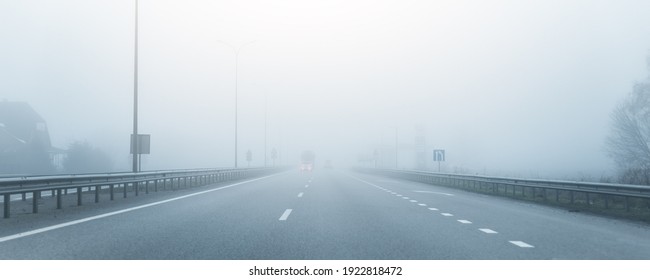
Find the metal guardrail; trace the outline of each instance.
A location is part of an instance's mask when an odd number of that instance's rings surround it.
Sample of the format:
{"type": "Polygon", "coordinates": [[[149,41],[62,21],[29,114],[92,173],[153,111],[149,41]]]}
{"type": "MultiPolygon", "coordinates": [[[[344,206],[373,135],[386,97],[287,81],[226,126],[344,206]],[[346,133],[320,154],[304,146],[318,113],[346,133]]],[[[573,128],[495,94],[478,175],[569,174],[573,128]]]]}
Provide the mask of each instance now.
{"type": "Polygon", "coordinates": [[[595,205],[596,199],[603,204],[605,208],[610,208],[611,203],[617,198],[623,198],[626,211],[630,211],[631,199],[639,199],[645,201],[645,208],[650,209],[650,186],[619,184],[550,180],[545,180],[466,175],[420,171],[385,169],[359,168],[357,171],[432,184],[469,189],[478,191],[499,193],[503,193],[514,196],[520,195],[524,197],[540,198],[546,200],[554,198],[556,202],[561,202],[561,195],[566,197],[566,202],[573,204],[579,200],[589,205],[595,205]]]}
{"type": "Polygon", "coordinates": [[[160,189],[190,187],[200,186],[220,182],[245,178],[260,176],[284,170],[283,168],[248,168],[246,169],[206,169],[184,170],[158,171],[134,173],[81,174],[77,175],[36,176],[13,178],[0,178],[0,194],[3,198],[3,218],[9,218],[11,213],[11,195],[21,195],[21,201],[27,200],[26,195],[31,193],[32,213],[39,213],[39,202],[44,192],[51,192],[51,196],[56,199],[56,208],[60,210],[63,206],[63,197],[68,194],[69,190],[75,190],[77,197],[77,205],[82,206],[84,193],[94,192],[94,202],[98,203],[100,199],[100,192],[107,189],[111,200],[115,199],[116,192],[120,191],[124,198],[128,197],[129,190],[137,197],[143,188],[147,195],[151,189],[156,192],[160,189]]]}

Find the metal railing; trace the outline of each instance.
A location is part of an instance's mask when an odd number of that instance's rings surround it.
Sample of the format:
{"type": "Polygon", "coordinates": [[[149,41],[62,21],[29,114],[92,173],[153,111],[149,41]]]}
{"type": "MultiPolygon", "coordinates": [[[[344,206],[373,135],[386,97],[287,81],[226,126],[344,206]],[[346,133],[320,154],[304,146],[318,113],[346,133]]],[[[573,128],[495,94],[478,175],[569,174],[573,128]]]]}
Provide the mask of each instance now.
{"type": "Polygon", "coordinates": [[[248,168],[244,169],[203,169],[159,171],[132,173],[85,174],[71,175],[36,176],[13,178],[0,178],[0,194],[3,198],[3,218],[10,218],[11,212],[12,196],[20,196],[19,200],[28,201],[28,194],[31,194],[32,213],[39,213],[39,202],[42,198],[44,193],[49,193],[56,201],[56,208],[60,210],[63,206],[63,198],[70,193],[75,193],[77,197],[76,205],[81,206],[86,195],[93,194],[95,203],[100,202],[100,193],[108,193],[109,199],[113,201],[119,192],[125,199],[130,192],[137,196],[143,191],[147,194],[151,191],[157,192],[161,190],[193,187],[226,181],[260,176],[285,170],[282,168],[248,168]]]}
{"type": "Polygon", "coordinates": [[[646,186],[619,184],[585,182],[529,179],[454,174],[419,171],[385,169],[359,168],[355,170],[361,172],[444,186],[460,188],[481,192],[495,193],[547,201],[552,200],[558,203],[582,204],[592,206],[602,206],[608,209],[616,204],[624,205],[625,210],[629,212],[631,207],[642,208],[646,211],[650,210],[650,187],[646,186]]]}

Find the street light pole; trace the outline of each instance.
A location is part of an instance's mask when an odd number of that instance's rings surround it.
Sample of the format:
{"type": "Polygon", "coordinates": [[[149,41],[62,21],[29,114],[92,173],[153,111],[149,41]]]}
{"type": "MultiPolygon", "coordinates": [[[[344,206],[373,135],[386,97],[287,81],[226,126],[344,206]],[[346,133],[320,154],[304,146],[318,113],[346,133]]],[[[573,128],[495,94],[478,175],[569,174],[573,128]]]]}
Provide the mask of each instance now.
{"type": "Polygon", "coordinates": [[[240,52],[243,47],[250,44],[256,41],[251,41],[243,44],[238,48],[236,48],[230,44],[223,41],[216,41],[226,45],[232,48],[235,54],[235,149],[234,153],[235,159],[235,168],[238,168],[238,57],[240,52]]]}
{"type": "Polygon", "coordinates": [[[134,45],[135,49],[134,56],[134,96],[133,131],[133,135],[131,141],[133,155],[132,169],[133,173],[138,172],[138,141],[137,142],[138,134],[138,0],[135,0],[135,41],[134,45]]]}

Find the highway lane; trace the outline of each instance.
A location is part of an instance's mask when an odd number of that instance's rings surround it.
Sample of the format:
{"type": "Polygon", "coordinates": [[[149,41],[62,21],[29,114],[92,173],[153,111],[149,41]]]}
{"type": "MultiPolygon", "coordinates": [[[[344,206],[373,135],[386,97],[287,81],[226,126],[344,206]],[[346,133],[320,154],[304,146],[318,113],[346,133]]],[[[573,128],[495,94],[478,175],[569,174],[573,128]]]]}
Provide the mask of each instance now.
{"type": "Polygon", "coordinates": [[[30,221],[30,225],[0,230],[0,258],[5,259],[650,259],[650,228],[646,225],[591,216],[507,199],[417,183],[336,170],[318,170],[312,173],[301,173],[294,170],[236,185],[225,183],[137,201],[70,214],[70,218],[58,217],[58,221],[72,221],[127,209],[132,210],[15,239],[17,233],[57,224],[48,219],[30,221]],[[200,195],[187,196],[202,191],[200,195]]]}

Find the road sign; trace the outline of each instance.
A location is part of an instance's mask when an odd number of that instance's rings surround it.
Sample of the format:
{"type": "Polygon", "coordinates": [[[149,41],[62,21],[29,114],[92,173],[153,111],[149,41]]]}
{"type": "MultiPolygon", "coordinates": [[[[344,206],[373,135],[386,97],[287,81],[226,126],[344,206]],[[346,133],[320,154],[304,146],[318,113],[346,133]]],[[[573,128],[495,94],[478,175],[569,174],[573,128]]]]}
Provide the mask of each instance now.
{"type": "Polygon", "coordinates": [[[445,161],[445,150],[433,150],[433,160],[436,161],[440,162],[441,161],[445,161]]]}
{"type": "MultiPolygon", "coordinates": [[[[148,134],[138,134],[137,141],[137,150],[138,154],[150,154],[150,135],[148,134]]],[[[130,153],[133,154],[135,139],[133,134],[131,134],[131,142],[130,153]]]]}

